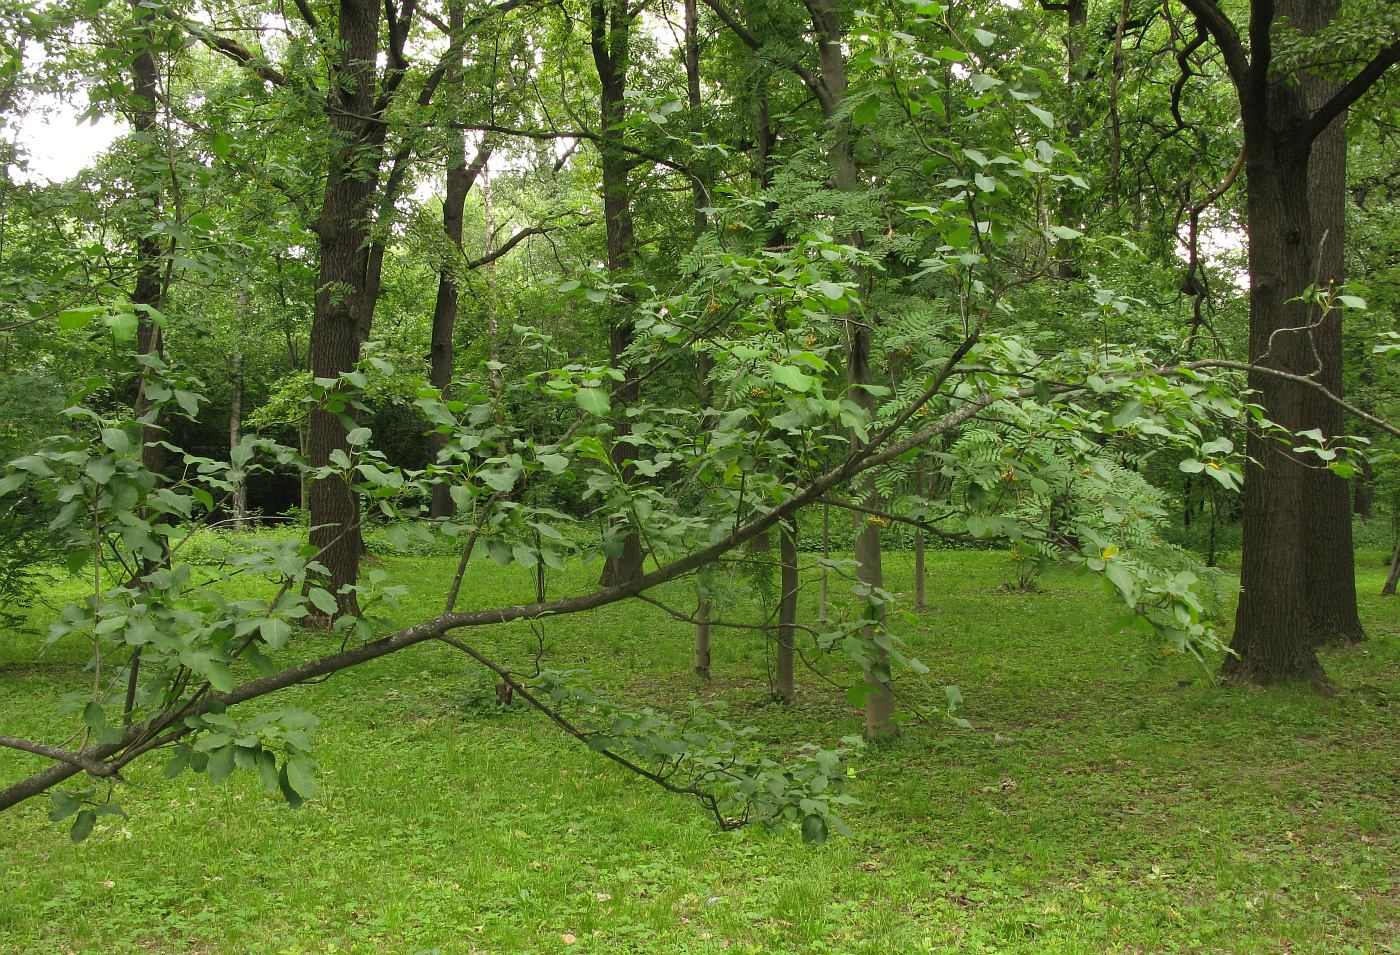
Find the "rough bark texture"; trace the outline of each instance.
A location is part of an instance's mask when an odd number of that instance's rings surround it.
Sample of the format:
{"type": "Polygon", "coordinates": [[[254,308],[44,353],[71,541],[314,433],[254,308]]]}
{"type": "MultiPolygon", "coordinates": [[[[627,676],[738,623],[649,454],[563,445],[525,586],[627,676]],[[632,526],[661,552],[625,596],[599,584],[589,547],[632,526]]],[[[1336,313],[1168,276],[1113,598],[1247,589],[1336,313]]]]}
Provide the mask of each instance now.
{"type": "MultiPolygon", "coordinates": [[[[1306,473],[1305,560],[1308,624],[1314,641],[1353,643],[1366,639],[1358,614],[1349,482],[1329,470],[1314,467],[1306,473]]],[[[1344,232],[1346,203],[1347,139],[1344,116],[1338,118],[1313,142],[1309,162],[1309,196],[1316,281],[1323,286],[1337,287],[1344,279],[1344,232]]],[[[1318,380],[1335,396],[1342,397],[1343,349],[1342,310],[1332,310],[1312,334],[1318,380]]],[[[1309,391],[1304,397],[1306,419],[1330,438],[1347,433],[1341,406],[1309,391]]],[[[1338,5],[1334,0],[1289,3],[1295,25],[1306,34],[1313,34],[1335,18],[1338,5]]],[[[1307,72],[1301,82],[1310,109],[1318,109],[1340,89],[1341,84],[1307,72]]]]}
{"type": "MultiPolygon", "coordinates": [[[[624,0],[593,0],[590,9],[590,45],[600,85],[600,140],[599,145],[607,251],[606,269],[613,280],[620,280],[631,267],[635,239],[628,174],[628,161],[620,125],[625,119],[625,94],[632,23],[624,0]]],[[[644,558],[638,529],[629,525],[623,533],[621,553],[606,560],[599,585],[614,586],[634,579],[641,574],[644,558]]],[[[625,304],[612,310],[609,325],[609,361],[618,368],[634,336],[634,324],[625,304]]],[[[614,403],[620,410],[635,402],[640,390],[635,370],[625,369],[625,379],[614,392],[614,403]]],[[[626,462],[626,445],[616,441],[612,453],[614,462],[628,481],[634,471],[626,462]]]]}
{"type": "Polygon", "coordinates": [[[778,623],[773,692],[774,699],[786,703],[795,702],[794,670],[796,638],[797,600],[799,587],[798,566],[798,555],[795,518],[783,522],[780,527],[780,588],[778,611],[778,623]]]}
{"type": "MultiPolygon", "coordinates": [[[[1309,200],[1308,148],[1297,133],[1310,113],[1302,90],[1282,77],[1256,75],[1264,66],[1255,59],[1249,80],[1240,91],[1248,178],[1247,226],[1249,236],[1248,263],[1251,280],[1249,360],[1300,375],[1310,374],[1315,362],[1308,329],[1315,310],[1295,300],[1313,279],[1314,241],[1309,200]]],[[[1325,677],[1316,656],[1308,624],[1306,554],[1309,548],[1304,511],[1310,474],[1279,442],[1249,431],[1243,498],[1244,532],[1241,574],[1242,590],[1230,656],[1222,668],[1227,676],[1255,684],[1303,681],[1323,686],[1325,677]]],[[[1247,380],[1272,420],[1293,432],[1308,429],[1311,404],[1303,386],[1253,371],[1247,380]]]]}
{"type": "MultiPolygon", "coordinates": [[[[335,379],[354,368],[360,357],[374,303],[366,294],[370,248],[368,228],[378,184],[383,134],[380,126],[361,119],[375,113],[380,6],[372,0],[342,0],[338,7],[339,56],[332,61],[328,99],[330,153],[323,207],[317,223],[320,265],[310,345],[311,371],[317,379],[335,379]]],[[[356,584],[363,545],[358,497],[344,479],[335,476],[312,480],[309,490],[310,542],[320,552],[319,561],[329,570],[329,588],[336,594],[341,613],[358,613],[358,604],[353,594],[339,594],[340,587],[356,584]]],[[[333,451],[348,451],[347,430],[340,416],[318,408],[310,413],[307,452],[311,468],[329,466],[333,451]]]]}

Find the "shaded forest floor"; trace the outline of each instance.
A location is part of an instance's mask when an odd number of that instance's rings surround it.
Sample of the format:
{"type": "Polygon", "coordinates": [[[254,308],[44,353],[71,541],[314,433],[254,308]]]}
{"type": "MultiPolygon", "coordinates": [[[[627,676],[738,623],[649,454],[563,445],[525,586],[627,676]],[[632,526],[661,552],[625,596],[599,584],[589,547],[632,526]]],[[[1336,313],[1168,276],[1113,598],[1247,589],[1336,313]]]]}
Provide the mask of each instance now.
{"type": "MultiPolygon", "coordinates": [[[[424,645],[282,696],[320,716],[321,795],[299,812],[262,792],[253,773],[239,772],[219,786],[189,773],[166,781],[159,760],[137,764],[119,798],[132,818],[105,817],[84,845],[45,819],[46,799],[0,816],[0,952],[409,953],[539,953],[1296,952],[1400,952],[1400,603],[1379,599],[1381,554],[1363,554],[1359,573],[1369,645],[1324,654],[1336,697],[1215,687],[1194,664],[1128,632],[1109,632],[1121,614],[1091,577],[1052,572],[1037,595],[998,591],[1015,574],[1003,553],[934,552],[930,559],[930,609],[898,629],[932,673],[924,689],[906,691],[938,706],[946,683],[961,686],[972,727],[907,725],[900,740],[856,759],[854,837],[808,848],[794,829],[717,832],[697,806],[629,777],[528,711],[485,706],[490,687],[454,650],[424,645]]],[[[665,706],[694,692],[688,627],[649,607],[623,605],[547,624],[546,666],[579,670],[611,697],[665,706]]],[[[774,741],[835,741],[861,725],[843,692],[801,672],[799,706],[766,705],[763,643],[749,632],[716,631],[714,681],[702,695],[730,702],[730,718],[774,741]]],[[[59,646],[34,667],[34,637],[0,633],[0,732],[48,738],[61,693],[76,687],[83,649],[59,646]]],[[[407,623],[436,610],[451,558],[391,558],[379,565],[413,590],[394,618],[407,623]]],[[[478,564],[466,596],[474,607],[529,597],[527,572],[478,564]]],[[[513,625],[468,637],[514,661],[528,660],[529,628],[513,625]]],[[[0,750],[0,779],[7,783],[44,762],[0,750]]],[[[556,575],[551,592],[584,589],[597,573],[594,566],[556,575]]],[[[891,590],[911,589],[909,559],[895,553],[886,564],[891,590]]]]}

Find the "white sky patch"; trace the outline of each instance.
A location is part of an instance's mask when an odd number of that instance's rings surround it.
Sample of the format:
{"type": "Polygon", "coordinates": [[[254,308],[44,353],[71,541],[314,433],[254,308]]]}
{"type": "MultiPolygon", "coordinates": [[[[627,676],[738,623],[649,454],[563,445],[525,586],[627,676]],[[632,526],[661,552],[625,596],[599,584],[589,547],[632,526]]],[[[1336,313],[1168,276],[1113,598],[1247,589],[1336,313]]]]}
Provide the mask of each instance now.
{"type": "Polygon", "coordinates": [[[28,160],[28,171],[19,175],[31,182],[61,182],[71,178],[89,165],[127,131],[125,125],[109,117],[100,117],[94,122],[78,122],[83,111],[74,104],[48,97],[38,97],[12,123],[11,131],[28,160]]]}

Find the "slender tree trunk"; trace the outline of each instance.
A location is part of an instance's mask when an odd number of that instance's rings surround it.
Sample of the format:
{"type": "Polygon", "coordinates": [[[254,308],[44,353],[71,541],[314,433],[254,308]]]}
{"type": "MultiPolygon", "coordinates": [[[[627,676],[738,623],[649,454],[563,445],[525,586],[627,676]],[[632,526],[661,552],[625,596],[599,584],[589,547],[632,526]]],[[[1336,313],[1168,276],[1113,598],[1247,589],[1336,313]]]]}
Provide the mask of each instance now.
{"type": "MultiPolygon", "coordinates": [[[[142,357],[163,358],[163,329],[151,313],[151,309],[159,310],[164,296],[163,261],[160,238],[154,229],[139,228],[136,249],[135,283],[131,299],[137,318],[137,354],[142,357]]],[[[133,130],[150,145],[158,134],[159,74],[155,53],[154,12],[134,0],[131,4],[133,17],[141,26],[136,34],[139,47],[131,62],[132,95],[129,116],[133,130]]],[[[134,409],[137,419],[142,421],[142,463],[150,473],[159,474],[166,464],[166,453],[161,443],[163,436],[162,414],[152,411],[148,390],[151,370],[142,363],[134,409]]],[[[150,215],[158,219],[162,203],[161,187],[155,186],[148,195],[150,215]]]]}
{"type": "Polygon", "coordinates": [[[778,621],[773,698],[789,705],[795,701],[794,667],[795,658],[797,607],[799,590],[797,532],[795,520],[790,518],[780,524],[780,571],[781,590],[779,596],[778,621]]]}
{"type": "MultiPolygon", "coordinates": [[[[376,110],[376,59],[379,49],[380,5],[372,0],[341,0],[338,6],[338,34],[341,47],[331,65],[328,98],[331,145],[323,207],[315,228],[319,239],[320,267],[310,345],[311,371],[317,379],[335,379],[353,369],[360,357],[374,303],[364,294],[370,278],[370,238],[368,233],[382,158],[383,129],[362,119],[376,110]]],[[[356,584],[363,545],[358,496],[341,476],[313,479],[309,488],[310,542],[328,572],[327,585],[336,595],[340,613],[358,614],[358,603],[353,593],[341,593],[341,588],[356,584]]],[[[349,453],[342,415],[317,407],[310,413],[307,455],[312,469],[329,466],[333,452],[349,453]]]]}
{"type": "Polygon", "coordinates": [[[1358,517],[1364,519],[1370,519],[1373,513],[1374,497],[1374,470],[1369,459],[1363,456],[1360,463],[1359,470],[1354,483],[1354,514],[1358,517]]]}
{"type": "MultiPolygon", "coordinates": [[[[921,611],[927,608],[926,592],[925,537],[922,527],[915,529],[914,548],[915,609],[921,611]]],[[[915,466],[914,477],[916,493],[922,497],[925,493],[926,485],[922,457],[915,466]]]]}
{"type": "MultiPolygon", "coordinates": [[[[231,358],[231,387],[229,429],[229,444],[231,456],[242,442],[242,408],[245,379],[241,346],[235,345],[231,358]]],[[[249,520],[247,502],[247,481],[240,467],[240,474],[233,481],[231,496],[231,513],[234,529],[240,531],[247,530],[249,520]]],[[[246,307],[246,293],[240,293],[240,303],[246,307]]]]}
{"type": "Polygon", "coordinates": [[[1397,542],[1391,561],[1389,573],[1381,591],[1381,596],[1395,596],[1397,591],[1397,583],[1400,583],[1400,542],[1397,542]]]}
{"type": "Polygon", "coordinates": [[[693,669],[697,676],[706,681],[711,679],[711,628],[710,621],[712,609],[712,600],[708,593],[700,599],[696,615],[694,655],[693,669]]]}
{"type": "Polygon", "coordinates": [[[821,623],[826,623],[828,619],[828,609],[829,569],[827,565],[830,558],[830,505],[824,502],[822,506],[822,553],[823,561],[821,571],[819,587],[819,603],[818,618],[821,623]]]}
{"type": "MultiPolygon", "coordinates": [[[[1350,483],[1326,468],[1315,467],[1306,474],[1305,557],[1307,621],[1315,642],[1355,643],[1365,639],[1357,608],[1350,483]]],[[[1347,144],[1344,115],[1332,123],[1312,144],[1308,166],[1313,252],[1317,259],[1312,280],[1334,288],[1344,280],[1347,144]]],[[[1339,398],[1342,394],[1343,348],[1342,309],[1333,309],[1311,335],[1320,370],[1316,378],[1339,398]]],[[[1346,425],[1341,407],[1323,395],[1308,392],[1304,395],[1306,420],[1329,438],[1346,434],[1346,425]]],[[[1291,10],[1285,11],[1304,34],[1313,34],[1330,23],[1337,13],[1337,0],[1291,0],[1291,10]]],[[[1310,109],[1320,108],[1342,85],[1313,73],[1304,73],[1301,82],[1310,109]]]]}
{"type": "MultiPolygon", "coordinates": [[[[827,96],[822,104],[831,139],[828,157],[835,189],[842,191],[854,190],[858,184],[858,171],[853,152],[853,135],[848,118],[841,116],[841,107],[847,85],[843,48],[844,36],[838,0],[810,0],[808,6],[819,47],[820,77],[827,96]]],[[[872,740],[887,739],[898,733],[892,718],[894,705],[888,652],[883,632],[884,604],[872,594],[867,601],[867,623],[863,632],[867,659],[865,713],[865,735],[872,740]]],[[[868,314],[848,322],[847,380],[851,398],[874,422],[876,402],[866,386],[873,382],[870,366],[871,334],[868,314]]],[[[880,525],[864,520],[855,542],[858,580],[872,591],[883,589],[880,525]]],[[[881,500],[872,474],[863,478],[862,504],[879,510],[881,500]]],[[[854,235],[850,240],[859,243],[862,237],[854,235]]]]}
{"type": "MultiPolygon", "coordinates": [[[[634,237],[627,155],[623,148],[624,131],[619,127],[626,117],[625,91],[629,60],[630,33],[633,23],[624,0],[592,0],[590,11],[591,50],[600,84],[600,157],[607,250],[606,268],[613,281],[622,280],[632,265],[634,237]]],[[[606,560],[600,580],[601,586],[613,586],[635,579],[642,571],[644,558],[638,529],[628,522],[623,534],[620,553],[606,560]]],[[[636,331],[626,303],[612,309],[609,326],[609,356],[612,366],[619,367],[636,331]]],[[[621,386],[615,390],[616,405],[622,409],[636,402],[640,391],[636,371],[628,368],[621,386]]],[[[615,441],[612,452],[614,463],[627,481],[635,471],[627,462],[626,445],[615,441]]]]}

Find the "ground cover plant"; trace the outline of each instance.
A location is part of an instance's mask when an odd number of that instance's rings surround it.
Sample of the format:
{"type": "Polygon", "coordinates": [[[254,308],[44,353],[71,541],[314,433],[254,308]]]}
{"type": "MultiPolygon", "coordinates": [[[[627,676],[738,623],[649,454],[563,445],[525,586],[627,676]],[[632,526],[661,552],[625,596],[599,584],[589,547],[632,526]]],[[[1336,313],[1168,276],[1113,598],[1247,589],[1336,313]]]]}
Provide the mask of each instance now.
{"type": "MultiPolygon", "coordinates": [[[[242,772],[217,785],[198,775],[166,780],[158,762],[134,768],[122,800],[133,818],[105,817],[82,845],[43,820],[42,804],[0,815],[0,951],[406,952],[780,952],[1391,951],[1400,928],[1394,787],[1400,707],[1400,623],[1375,593],[1385,572],[1379,551],[1360,554],[1362,611],[1372,637],[1364,651],[1327,654],[1340,691],[1331,698],[1279,689],[1243,692],[1212,682],[1196,663],[1112,627],[1122,614],[1090,574],[1050,570],[1035,593],[1006,590],[1016,571],[1004,552],[930,551],[937,598],[901,630],[938,682],[916,692],[926,706],[940,705],[944,682],[965,688],[967,727],[911,725],[898,741],[853,760],[851,835],[814,848],[779,830],[720,831],[692,808],[575,745],[526,707],[501,707],[486,673],[445,648],[420,647],[292,692],[292,701],[322,716],[320,794],[294,811],[242,772]]],[[[742,631],[715,633],[713,683],[702,686],[688,673],[691,632],[654,608],[628,604],[546,626],[549,665],[585,670],[601,693],[647,691],[653,703],[680,705],[694,693],[728,703],[732,719],[761,726],[764,745],[859,732],[861,715],[840,689],[800,671],[797,708],[768,702],[765,641],[742,631]]],[[[80,648],[60,644],[36,665],[10,633],[0,644],[0,720],[12,728],[45,725],[69,670],[87,659],[80,648]]],[[[496,603],[530,596],[529,575],[482,563],[479,599],[496,603]]],[[[386,558],[389,578],[406,583],[451,574],[452,558],[386,558]]],[[[520,654],[534,639],[524,623],[494,634],[492,651],[520,654]]],[[[890,586],[908,601],[913,584],[908,553],[889,556],[890,586]]],[[[6,752],[0,766],[12,778],[33,758],[6,752]]],[[[567,580],[582,582],[597,569],[573,566],[567,580]]]]}

